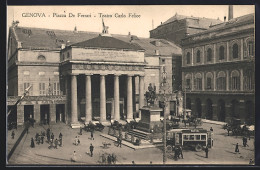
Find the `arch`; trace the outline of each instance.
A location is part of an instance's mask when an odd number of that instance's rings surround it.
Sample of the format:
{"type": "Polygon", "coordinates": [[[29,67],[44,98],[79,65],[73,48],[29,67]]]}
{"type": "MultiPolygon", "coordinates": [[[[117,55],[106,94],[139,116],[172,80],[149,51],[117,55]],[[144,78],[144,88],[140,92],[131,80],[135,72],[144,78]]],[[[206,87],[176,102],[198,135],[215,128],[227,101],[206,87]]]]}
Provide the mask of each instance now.
{"type": "Polygon", "coordinates": [[[240,118],[239,111],[239,102],[235,99],[231,101],[231,117],[236,118],[240,118]]]}
{"type": "Polygon", "coordinates": [[[217,76],[218,78],[221,77],[226,77],[226,75],[224,71],[220,71],[220,73],[219,71],[217,76]]]}
{"type": "Polygon", "coordinates": [[[206,118],[212,120],[213,120],[213,105],[212,107],[213,103],[211,99],[207,99],[206,102],[206,118]]]}
{"type": "Polygon", "coordinates": [[[194,77],[195,77],[194,82],[194,89],[197,90],[202,90],[202,77],[201,73],[196,73],[194,77]]]}
{"type": "Polygon", "coordinates": [[[224,46],[221,45],[219,48],[219,60],[223,60],[225,58],[225,54],[224,53],[225,49],[224,46]]]}
{"type": "Polygon", "coordinates": [[[191,75],[190,74],[186,74],[185,78],[186,88],[190,89],[191,87],[191,75]]]}
{"type": "Polygon", "coordinates": [[[234,69],[231,73],[231,77],[239,77],[240,76],[239,71],[235,70],[234,69]]]}
{"type": "Polygon", "coordinates": [[[248,55],[250,57],[255,55],[255,42],[253,37],[250,37],[245,40],[246,44],[247,57],[248,55]]]}
{"type": "Polygon", "coordinates": [[[207,50],[207,62],[210,62],[212,59],[212,50],[213,49],[209,48],[207,50]]]}
{"type": "Polygon", "coordinates": [[[250,124],[254,124],[255,120],[254,122],[255,113],[255,109],[254,104],[251,100],[249,100],[245,102],[245,109],[246,113],[245,118],[246,123],[252,125],[250,124]]]}
{"type": "Polygon", "coordinates": [[[43,55],[39,55],[38,58],[38,60],[45,61],[46,61],[46,57],[43,55]]]}
{"type": "Polygon", "coordinates": [[[253,90],[254,88],[254,73],[252,69],[248,69],[244,71],[244,90],[253,90]]]}
{"type": "Polygon", "coordinates": [[[233,58],[238,58],[238,52],[239,48],[237,43],[234,43],[232,47],[232,54],[233,58]]]}
{"type": "Polygon", "coordinates": [[[200,73],[196,73],[194,77],[197,78],[202,78],[202,74],[200,73]]]}
{"type": "Polygon", "coordinates": [[[195,107],[196,107],[194,115],[195,115],[200,118],[201,118],[202,113],[202,109],[201,100],[198,98],[196,98],[195,101],[195,107]]]}
{"type": "Polygon", "coordinates": [[[191,100],[192,99],[188,98],[186,100],[186,107],[187,109],[191,109],[191,100]]]}
{"type": "Polygon", "coordinates": [[[186,57],[186,64],[190,64],[191,62],[190,63],[191,59],[190,56],[191,58],[190,53],[191,52],[187,52],[186,57]]]}
{"type": "Polygon", "coordinates": [[[218,102],[218,107],[217,105],[218,111],[218,120],[221,121],[225,121],[225,111],[226,113],[225,106],[225,101],[221,99],[219,99],[218,102]]]}

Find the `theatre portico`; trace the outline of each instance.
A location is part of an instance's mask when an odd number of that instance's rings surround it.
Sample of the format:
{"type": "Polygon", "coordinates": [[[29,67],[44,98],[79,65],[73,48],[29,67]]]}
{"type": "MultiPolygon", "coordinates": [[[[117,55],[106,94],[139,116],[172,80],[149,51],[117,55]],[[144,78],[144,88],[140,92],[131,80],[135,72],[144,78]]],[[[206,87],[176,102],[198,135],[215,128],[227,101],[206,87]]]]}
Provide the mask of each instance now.
{"type": "Polygon", "coordinates": [[[100,122],[104,122],[108,120],[116,120],[125,119],[129,121],[134,118],[134,113],[138,112],[138,109],[135,104],[136,102],[135,91],[139,90],[139,98],[139,107],[144,106],[144,68],[145,64],[144,59],[144,51],[141,47],[128,43],[122,41],[112,37],[107,34],[103,34],[95,38],[65,47],[61,52],[61,62],[60,66],[61,74],[65,82],[65,92],[68,98],[66,117],[68,122],[70,122],[72,127],[78,127],[81,115],[85,113],[85,122],[88,123],[94,119],[97,116],[100,122]],[[137,87],[136,84],[135,80],[139,81],[137,87]],[[85,105],[85,108],[79,105],[85,105]]]}

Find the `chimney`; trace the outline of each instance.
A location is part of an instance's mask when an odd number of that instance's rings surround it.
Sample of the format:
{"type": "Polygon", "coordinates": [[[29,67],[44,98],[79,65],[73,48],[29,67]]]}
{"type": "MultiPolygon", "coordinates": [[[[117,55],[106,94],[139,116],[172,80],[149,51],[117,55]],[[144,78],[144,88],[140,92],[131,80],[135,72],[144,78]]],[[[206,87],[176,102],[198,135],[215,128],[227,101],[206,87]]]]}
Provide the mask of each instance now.
{"type": "Polygon", "coordinates": [[[233,5],[229,5],[228,14],[228,20],[234,19],[233,18],[233,5]]]}
{"type": "Polygon", "coordinates": [[[154,29],[154,21],[152,19],[152,29],[154,29]]]}
{"type": "Polygon", "coordinates": [[[226,16],[224,16],[224,23],[226,20],[226,16]]]}
{"type": "Polygon", "coordinates": [[[162,26],[162,21],[161,24],[162,26]]]}
{"type": "Polygon", "coordinates": [[[160,54],[159,50],[155,50],[155,55],[160,55],[160,54]]]}
{"type": "Polygon", "coordinates": [[[129,32],[128,34],[130,37],[131,33],[131,32],[129,32]]]}

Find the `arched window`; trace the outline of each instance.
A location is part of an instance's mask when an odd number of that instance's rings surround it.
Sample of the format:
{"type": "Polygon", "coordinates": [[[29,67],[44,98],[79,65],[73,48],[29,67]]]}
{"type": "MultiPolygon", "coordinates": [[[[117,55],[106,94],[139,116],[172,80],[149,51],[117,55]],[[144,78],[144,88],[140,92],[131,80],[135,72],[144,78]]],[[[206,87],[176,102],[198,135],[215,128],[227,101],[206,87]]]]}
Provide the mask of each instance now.
{"type": "Polygon", "coordinates": [[[191,61],[190,57],[190,53],[189,51],[186,55],[186,60],[187,62],[185,63],[190,64],[190,59],[191,61]]]}
{"type": "Polygon", "coordinates": [[[248,44],[248,55],[250,56],[254,56],[254,42],[253,41],[249,41],[248,44]]]}
{"type": "Polygon", "coordinates": [[[236,70],[235,70],[231,72],[231,90],[239,90],[240,88],[240,76],[238,71],[236,70]]]}
{"type": "Polygon", "coordinates": [[[200,61],[200,50],[198,50],[197,53],[196,62],[199,63],[200,61]]]}
{"type": "Polygon", "coordinates": [[[220,90],[226,90],[226,76],[224,72],[222,71],[218,73],[217,80],[217,89],[220,90]]]}
{"type": "Polygon", "coordinates": [[[235,44],[233,44],[232,50],[232,54],[233,58],[238,58],[238,46],[235,42],[235,44]]]}
{"type": "Polygon", "coordinates": [[[198,73],[195,75],[194,84],[194,89],[197,90],[202,90],[202,77],[200,73],[198,73]]]}
{"type": "Polygon", "coordinates": [[[207,50],[207,62],[210,62],[212,59],[212,50],[213,49],[209,48],[207,50]]]}
{"type": "Polygon", "coordinates": [[[224,58],[224,47],[222,46],[220,46],[219,51],[219,60],[223,60],[224,58]]]}
{"type": "Polygon", "coordinates": [[[39,55],[38,58],[38,60],[45,61],[46,60],[45,56],[41,55],[39,55]]]}
{"type": "Polygon", "coordinates": [[[254,84],[254,80],[253,77],[254,79],[254,74],[252,70],[250,68],[248,71],[247,69],[244,73],[244,90],[252,90],[254,89],[254,85],[253,87],[254,84]]]}
{"type": "Polygon", "coordinates": [[[212,90],[213,82],[213,77],[212,72],[211,74],[210,72],[206,74],[206,89],[210,90],[211,88],[212,90]]]}
{"type": "Polygon", "coordinates": [[[186,87],[183,88],[190,89],[191,89],[191,85],[192,87],[191,82],[191,75],[189,74],[188,73],[185,77],[185,79],[186,87]]]}

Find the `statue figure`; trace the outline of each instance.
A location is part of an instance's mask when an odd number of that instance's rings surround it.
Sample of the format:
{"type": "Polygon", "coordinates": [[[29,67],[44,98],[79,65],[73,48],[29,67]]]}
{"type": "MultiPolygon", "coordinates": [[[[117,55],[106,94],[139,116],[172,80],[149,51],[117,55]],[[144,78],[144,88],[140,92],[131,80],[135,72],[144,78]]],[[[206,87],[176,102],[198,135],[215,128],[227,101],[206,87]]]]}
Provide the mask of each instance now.
{"type": "Polygon", "coordinates": [[[151,82],[148,87],[148,91],[146,91],[145,96],[147,101],[147,105],[154,105],[154,102],[156,98],[156,86],[152,86],[151,82]]]}

